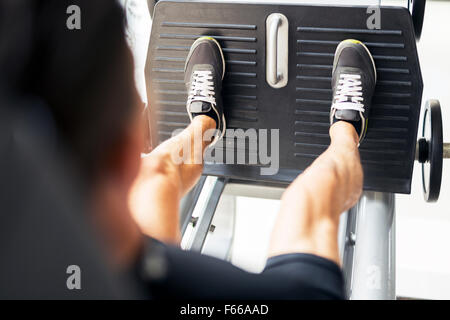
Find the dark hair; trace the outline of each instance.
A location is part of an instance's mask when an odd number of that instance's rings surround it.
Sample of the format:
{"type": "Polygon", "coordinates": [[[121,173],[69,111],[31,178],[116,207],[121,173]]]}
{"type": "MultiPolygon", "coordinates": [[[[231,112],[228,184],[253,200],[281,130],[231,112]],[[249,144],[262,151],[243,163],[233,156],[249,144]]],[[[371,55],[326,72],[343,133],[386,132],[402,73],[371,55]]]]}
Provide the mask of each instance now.
{"type": "MultiPolygon", "coordinates": [[[[138,96],[135,88],[133,72],[133,60],[125,38],[123,8],[114,0],[26,0],[32,21],[31,53],[19,80],[20,86],[24,93],[31,94],[40,98],[48,105],[61,139],[81,171],[89,179],[94,178],[121,140],[131,118],[135,114],[138,103],[138,96]],[[81,30],[70,30],[65,23],[70,15],[66,12],[69,5],[77,5],[81,10],[81,30]]],[[[21,0],[5,0],[10,1],[25,2],[21,0]]],[[[21,41],[19,38],[10,41],[21,41]]]]}

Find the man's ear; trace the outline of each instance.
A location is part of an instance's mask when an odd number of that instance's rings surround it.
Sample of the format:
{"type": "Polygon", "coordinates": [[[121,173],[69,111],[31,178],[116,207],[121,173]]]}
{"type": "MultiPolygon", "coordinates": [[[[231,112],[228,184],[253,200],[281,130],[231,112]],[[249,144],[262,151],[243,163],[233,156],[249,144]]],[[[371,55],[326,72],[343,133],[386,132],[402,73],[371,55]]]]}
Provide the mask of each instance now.
{"type": "Polygon", "coordinates": [[[93,217],[94,222],[102,236],[105,240],[111,253],[114,262],[120,268],[128,268],[137,256],[141,243],[141,233],[136,223],[129,212],[129,208],[128,199],[131,188],[139,171],[141,163],[141,153],[143,142],[143,138],[141,125],[142,121],[130,121],[128,126],[123,131],[120,138],[110,152],[101,171],[102,176],[100,176],[94,189],[93,197],[94,213],[93,217]]]}
{"type": "Polygon", "coordinates": [[[143,121],[142,121],[141,117],[134,117],[134,118],[124,132],[123,137],[114,149],[114,154],[112,157],[112,165],[111,170],[114,171],[110,173],[123,187],[130,188],[136,177],[139,171],[141,163],[141,153],[144,147],[143,121]]]}

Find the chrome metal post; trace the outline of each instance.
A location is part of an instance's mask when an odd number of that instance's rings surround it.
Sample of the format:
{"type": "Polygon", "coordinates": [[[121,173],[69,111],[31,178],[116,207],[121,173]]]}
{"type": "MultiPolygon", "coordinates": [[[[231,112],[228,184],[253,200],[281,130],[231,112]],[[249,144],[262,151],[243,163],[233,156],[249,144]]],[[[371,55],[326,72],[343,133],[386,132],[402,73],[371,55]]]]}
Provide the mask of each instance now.
{"type": "Polygon", "coordinates": [[[395,289],[395,194],[375,192],[365,192],[358,203],[356,217],[356,229],[354,241],[355,241],[351,282],[351,290],[350,299],[374,299],[387,300],[396,298],[395,289]]]}

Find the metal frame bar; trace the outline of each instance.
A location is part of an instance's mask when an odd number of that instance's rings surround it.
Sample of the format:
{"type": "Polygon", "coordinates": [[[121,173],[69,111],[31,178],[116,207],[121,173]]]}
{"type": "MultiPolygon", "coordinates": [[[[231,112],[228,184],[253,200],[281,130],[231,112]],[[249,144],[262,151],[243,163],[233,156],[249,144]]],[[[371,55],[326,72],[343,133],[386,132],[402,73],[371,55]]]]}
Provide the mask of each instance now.
{"type": "Polygon", "coordinates": [[[148,2],[148,6],[151,18],[152,17],[153,17],[154,8],[156,4],[159,1],[157,0],[147,0],[148,2]]]}
{"type": "Polygon", "coordinates": [[[201,252],[204,254],[212,256],[226,261],[230,261],[235,237],[236,215],[236,195],[229,195],[227,191],[230,185],[227,184],[223,192],[212,221],[211,228],[207,236],[201,252]]]}
{"type": "Polygon", "coordinates": [[[212,190],[205,208],[203,214],[199,216],[199,220],[193,234],[192,241],[188,249],[199,252],[201,252],[207,236],[210,229],[211,223],[214,216],[215,212],[223,191],[227,183],[227,178],[218,178],[215,183],[212,190]]]}
{"type": "Polygon", "coordinates": [[[357,205],[348,211],[343,214],[341,218],[340,229],[342,229],[339,236],[341,252],[342,269],[344,277],[345,285],[345,289],[346,297],[349,298],[351,297],[352,289],[352,276],[354,257],[354,249],[356,238],[356,229],[357,205]]]}
{"type": "Polygon", "coordinates": [[[350,215],[347,221],[347,230],[346,235],[347,241],[344,254],[344,264],[343,269],[346,280],[346,288],[349,299],[387,300],[396,298],[395,281],[395,195],[390,193],[370,192],[364,192],[356,207],[349,211],[350,215]]]}
{"type": "Polygon", "coordinates": [[[192,219],[192,215],[199,197],[205,183],[207,176],[202,176],[199,181],[191,191],[181,200],[180,207],[180,222],[181,220],[180,229],[182,235],[183,235],[192,219]]]}

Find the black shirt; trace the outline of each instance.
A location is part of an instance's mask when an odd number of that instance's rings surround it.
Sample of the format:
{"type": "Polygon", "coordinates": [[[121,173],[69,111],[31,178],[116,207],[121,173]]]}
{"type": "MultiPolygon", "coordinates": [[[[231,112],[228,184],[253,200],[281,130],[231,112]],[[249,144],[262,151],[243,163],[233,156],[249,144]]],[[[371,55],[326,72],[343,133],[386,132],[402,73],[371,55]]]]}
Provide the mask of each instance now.
{"type": "Polygon", "coordinates": [[[266,299],[270,300],[279,299],[285,300],[298,299],[345,299],[342,272],[337,264],[324,258],[310,254],[303,254],[299,253],[276,256],[269,259],[262,273],[258,274],[250,273],[238,268],[227,262],[214,258],[163,244],[153,239],[148,239],[147,245],[137,265],[138,278],[142,281],[151,297],[157,299],[228,299],[249,300],[266,299]]]}

